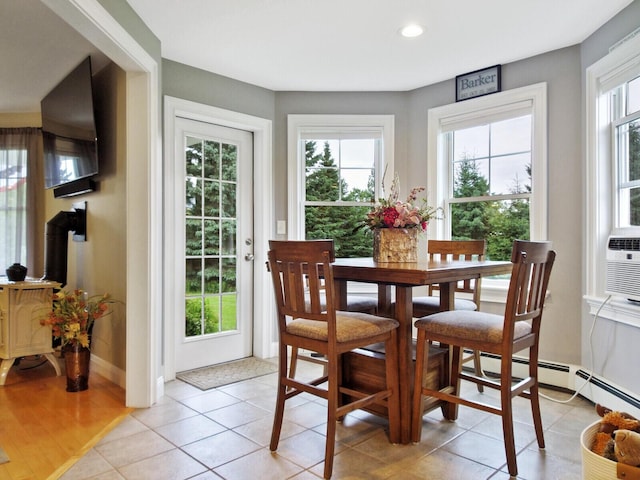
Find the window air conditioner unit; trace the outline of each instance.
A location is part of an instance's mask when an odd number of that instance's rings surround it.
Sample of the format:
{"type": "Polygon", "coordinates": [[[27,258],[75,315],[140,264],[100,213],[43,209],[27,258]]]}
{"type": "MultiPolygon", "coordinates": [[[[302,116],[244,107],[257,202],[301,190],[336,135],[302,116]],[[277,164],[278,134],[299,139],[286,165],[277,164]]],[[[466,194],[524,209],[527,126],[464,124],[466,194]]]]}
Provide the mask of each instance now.
{"type": "Polygon", "coordinates": [[[607,260],[605,293],[609,294],[622,296],[630,300],[640,302],[640,237],[610,236],[608,240],[606,259],[607,260]]]}

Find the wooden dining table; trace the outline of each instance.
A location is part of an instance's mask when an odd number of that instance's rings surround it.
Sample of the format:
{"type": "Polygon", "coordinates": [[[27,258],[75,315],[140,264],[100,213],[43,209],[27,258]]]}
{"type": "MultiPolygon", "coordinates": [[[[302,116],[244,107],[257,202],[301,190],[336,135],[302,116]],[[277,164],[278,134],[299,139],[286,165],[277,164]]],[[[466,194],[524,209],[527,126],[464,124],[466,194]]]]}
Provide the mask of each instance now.
{"type": "Polygon", "coordinates": [[[399,323],[398,335],[399,369],[398,373],[400,393],[401,428],[400,443],[405,444],[410,443],[411,435],[411,424],[412,396],[414,372],[414,363],[412,359],[412,292],[414,287],[432,284],[440,284],[440,307],[441,311],[450,310],[454,304],[455,284],[462,280],[498,275],[511,274],[512,263],[505,261],[472,260],[454,261],[424,261],[401,263],[388,263],[376,262],[371,258],[339,258],[333,265],[334,282],[340,310],[346,308],[348,282],[356,282],[373,283],[378,285],[378,294],[379,312],[394,317],[399,323]],[[393,290],[395,290],[395,302],[392,303],[393,290]]]}

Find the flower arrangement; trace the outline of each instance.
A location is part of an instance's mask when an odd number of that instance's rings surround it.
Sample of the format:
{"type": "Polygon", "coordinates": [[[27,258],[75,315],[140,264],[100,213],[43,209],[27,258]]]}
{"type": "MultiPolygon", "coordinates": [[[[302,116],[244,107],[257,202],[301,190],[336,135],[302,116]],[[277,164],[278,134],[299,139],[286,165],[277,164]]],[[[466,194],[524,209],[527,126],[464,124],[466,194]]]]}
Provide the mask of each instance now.
{"type": "Polygon", "coordinates": [[[53,336],[60,339],[63,347],[68,344],[79,344],[84,347],[89,347],[89,336],[94,322],[106,314],[108,309],[109,297],[107,293],[101,296],[89,297],[85,291],[77,289],[72,292],[60,291],[54,294],[52,310],[39,322],[43,325],[51,325],[53,336]]]}
{"type": "Polygon", "coordinates": [[[414,187],[410,192],[405,202],[399,201],[399,178],[396,172],[391,188],[391,192],[388,198],[381,198],[379,201],[367,215],[364,225],[372,230],[379,228],[418,228],[422,231],[426,230],[429,220],[436,217],[440,209],[431,207],[427,205],[427,201],[423,198],[420,206],[416,205],[418,194],[426,189],[423,187],[414,187]]]}

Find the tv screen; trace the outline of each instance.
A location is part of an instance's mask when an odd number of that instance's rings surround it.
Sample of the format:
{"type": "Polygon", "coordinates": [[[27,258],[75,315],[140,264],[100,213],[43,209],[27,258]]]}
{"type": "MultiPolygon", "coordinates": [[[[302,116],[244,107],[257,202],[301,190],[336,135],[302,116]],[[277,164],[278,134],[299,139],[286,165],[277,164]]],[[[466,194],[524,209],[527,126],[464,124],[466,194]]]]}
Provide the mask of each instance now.
{"type": "Polygon", "coordinates": [[[45,180],[45,188],[52,188],[98,174],[98,160],[96,130],[93,103],[92,74],[90,57],[89,56],[41,100],[45,180]]]}

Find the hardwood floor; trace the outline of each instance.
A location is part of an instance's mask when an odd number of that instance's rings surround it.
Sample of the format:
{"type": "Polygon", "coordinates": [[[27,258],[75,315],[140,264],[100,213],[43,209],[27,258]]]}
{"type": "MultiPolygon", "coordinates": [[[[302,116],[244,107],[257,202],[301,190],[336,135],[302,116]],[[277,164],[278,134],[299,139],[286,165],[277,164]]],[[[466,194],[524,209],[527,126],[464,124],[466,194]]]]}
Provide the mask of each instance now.
{"type": "Polygon", "coordinates": [[[66,392],[66,380],[63,362],[61,362],[62,376],[56,377],[53,367],[41,357],[27,357],[11,368],[4,387],[0,387],[0,445],[5,451],[11,461],[0,465],[0,478],[4,480],[27,480],[56,479],[95,444],[105,434],[117,425],[133,409],[125,407],[125,390],[94,373],[90,374],[88,390],[81,392],[66,392]]]}

